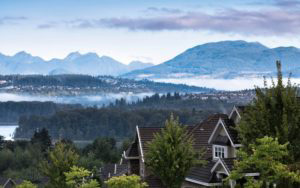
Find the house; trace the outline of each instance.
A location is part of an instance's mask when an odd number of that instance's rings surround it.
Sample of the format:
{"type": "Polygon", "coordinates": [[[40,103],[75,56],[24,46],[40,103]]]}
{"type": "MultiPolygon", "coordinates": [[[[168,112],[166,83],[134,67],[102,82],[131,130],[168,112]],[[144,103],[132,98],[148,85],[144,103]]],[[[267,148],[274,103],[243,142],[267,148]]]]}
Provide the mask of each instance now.
{"type": "MultiPolygon", "coordinates": [[[[187,129],[194,138],[194,148],[196,151],[205,150],[205,154],[204,156],[207,161],[207,164],[203,166],[193,166],[188,173],[182,186],[184,188],[213,187],[221,187],[225,184],[224,179],[229,176],[230,173],[233,168],[234,161],[236,157],[237,149],[242,146],[238,139],[238,134],[235,128],[241,119],[244,108],[243,106],[234,106],[230,114],[216,114],[212,115],[198,125],[188,127],[187,129]]],[[[145,154],[147,151],[146,143],[152,140],[155,134],[161,131],[162,127],[138,127],[137,125],[135,139],[127,151],[123,153],[123,157],[128,161],[128,173],[133,174],[140,175],[143,180],[147,182],[150,188],[158,188],[163,187],[159,179],[152,174],[150,174],[145,165],[145,154]]],[[[229,187],[235,187],[236,184],[243,184],[244,179],[238,182],[229,182],[229,187]]],[[[244,176],[257,176],[260,174],[252,173],[248,173],[244,176]]]]}

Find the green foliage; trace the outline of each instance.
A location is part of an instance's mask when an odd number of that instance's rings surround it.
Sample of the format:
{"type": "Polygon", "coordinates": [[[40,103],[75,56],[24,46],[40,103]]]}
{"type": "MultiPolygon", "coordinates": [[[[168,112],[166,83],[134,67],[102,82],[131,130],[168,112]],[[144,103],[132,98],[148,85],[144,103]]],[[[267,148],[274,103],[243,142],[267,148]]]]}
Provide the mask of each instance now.
{"type": "Polygon", "coordinates": [[[99,183],[95,180],[89,180],[90,176],[91,176],[91,172],[83,168],[75,166],[73,166],[69,172],[66,172],[64,173],[66,177],[66,184],[67,184],[69,188],[100,188],[100,187],[99,183]]]}
{"type": "Polygon", "coordinates": [[[193,95],[180,96],[178,93],[171,94],[169,93],[165,95],[156,94],[137,101],[130,104],[124,99],[116,100],[116,103],[100,109],[94,108],[81,108],[62,111],[58,111],[51,116],[29,116],[20,118],[19,127],[16,131],[15,137],[26,138],[31,138],[32,134],[35,130],[45,128],[49,131],[49,135],[54,139],[64,138],[74,140],[93,140],[99,137],[113,137],[117,139],[122,139],[134,136],[136,125],[141,125],[149,127],[154,126],[163,126],[166,120],[172,113],[179,117],[180,123],[187,125],[192,125],[200,122],[210,114],[220,112],[224,110],[232,108],[233,104],[224,100],[214,99],[210,98],[203,100],[193,95]]]}
{"type": "Polygon", "coordinates": [[[57,104],[53,102],[49,102],[29,101],[16,102],[12,101],[8,101],[6,102],[0,102],[0,121],[3,122],[14,122],[12,123],[18,122],[19,119],[27,119],[25,118],[32,115],[35,116],[47,116],[52,115],[57,111],[64,109],[70,109],[76,107],[81,107],[77,105],[67,104],[57,104]]]}
{"type": "Polygon", "coordinates": [[[109,180],[105,182],[107,184],[108,188],[144,188],[148,187],[146,183],[141,182],[141,178],[140,177],[135,175],[130,175],[132,176],[125,176],[113,177],[109,179],[109,180]]]}
{"type": "Polygon", "coordinates": [[[100,188],[100,187],[99,183],[95,180],[91,180],[87,183],[85,183],[80,186],[80,188],[100,188]]]}
{"type": "Polygon", "coordinates": [[[112,162],[110,163],[114,163],[118,161],[120,156],[120,154],[116,146],[116,140],[112,138],[98,138],[90,145],[86,146],[86,148],[84,148],[83,153],[88,153],[93,152],[96,158],[100,159],[101,160],[105,163],[112,162]]]}
{"type": "Polygon", "coordinates": [[[9,142],[4,144],[4,149],[0,151],[0,174],[7,177],[14,178],[23,179],[27,179],[31,181],[35,181],[40,178],[40,173],[38,169],[38,165],[37,165],[41,160],[43,157],[43,155],[40,150],[40,147],[35,145],[28,144],[27,143],[25,147],[17,142],[13,143],[15,144],[10,144],[13,142],[9,142]]]}
{"type": "Polygon", "coordinates": [[[42,152],[45,152],[50,148],[51,144],[51,139],[48,133],[48,130],[44,128],[40,131],[35,131],[33,137],[31,138],[31,142],[32,144],[36,144],[40,145],[42,152]]]}
{"type": "Polygon", "coordinates": [[[151,142],[147,143],[148,151],[145,157],[146,161],[146,165],[151,171],[151,172],[159,177],[164,185],[168,188],[179,188],[181,185],[189,169],[198,162],[196,153],[193,148],[193,138],[188,133],[185,127],[180,125],[178,119],[174,119],[172,114],[170,119],[166,121],[164,130],[162,129],[161,133],[155,134],[154,138],[151,142]]]}
{"type": "MultiPolygon", "coordinates": [[[[63,145],[62,152],[57,151],[56,152],[57,148],[48,153],[45,153],[42,148],[39,139],[31,139],[35,142],[21,141],[6,141],[3,145],[3,149],[0,149],[0,176],[9,177],[15,179],[24,179],[29,180],[32,182],[38,183],[42,180],[45,175],[41,173],[45,171],[44,165],[46,164],[54,168],[59,166],[64,167],[58,162],[54,163],[51,158],[55,152],[54,158],[65,159],[64,152],[68,151],[72,151],[70,155],[74,155],[78,159],[78,163],[76,159],[76,164],[89,170],[94,174],[99,174],[98,169],[103,165],[104,161],[107,163],[112,163],[118,161],[124,148],[117,148],[115,139],[109,138],[99,138],[89,145],[82,149],[76,148],[74,144],[69,140],[61,140],[59,143],[63,145]],[[50,157],[50,152],[52,154],[50,157]],[[78,153],[80,157],[76,154],[78,153]]],[[[94,181],[89,184],[94,185],[94,181]]],[[[125,141],[125,145],[127,145],[125,141]]],[[[60,170],[64,171],[63,169],[60,170]]]]}
{"type": "Polygon", "coordinates": [[[291,182],[300,182],[300,174],[291,171],[287,165],[281,162],[288,156],[287,144],[279,144],[278,139],[271,138],[266,136],[257,140],[256,144],[250,144],[251,153],[248,153],[242,150],[238,151],[238,156],[239,160],[235,162],[235,169],[231,173],[229,178],[235,180],[243,178],[245,172],[255,172],[260,174],[259,179],[254,181],[252,177],[247,177],[247,184],[244,186],[247,188],[260,187],[264,184],[269,183],[274,184],[272,183],[280,184],[283,180],[291,182]]]}
{"type": "Polygon", "coordinates": [[[82,152],[80,156],[80,158],[78,162],[78,166],[79,165],[88,169],[98,169],[103,165],[103,161],[97,157],[94,153],[95,152],[90,152],[86,153],[82,152]]]}
{"type": "Polygon", "coordinates": [[[15,187],[18,188],[37,188],[37,186],[33,184],[29,181],[24,181],[23,183],[15,187]]]}
{"type": "Polygon", "coordinates": [[[67,185],[65,181],[65,174],[63,173],[70,171],[71,167],[75,165],[78,161],[79,156],[75,153],[73,149],[69,147],[65,144],[61,142],[58,142],[55,146],[54,150],[49,152],[49,158],[47,161],[43,161],[41,164],[41,170],[45,176],[49,177],[50,181],[48,186],[55,188],[63,188],[67,187],[67,185]]]}
{"type": "Polygon", "coordinates": [[[52,139],[57,139],[62,138],[74,140],[93,140],[99,137],[105,137],[124,138],[133,137],[134,135],[136,125],[141,125],[150,127],[153,126],[162,126],[171,113],[179,117],[180,122],[184,124],[190,124],[197,123],[210,114],[210,111],[200,111],[192,116],[192,109],[184,110],[175,110],[145,109],[137,109],[107,108],[98,109],[96,108],[88,108],[84,109],[77,109],[64,111],[60,111],[49,117],[39,116],[32,116],[20,119],[19,123],[19,127],[16,131],[15,137],[27,138],[31,138],[33,133],[36,129],[47,128],[52,139]]]}
{"type": "Polygon", "coordinates": [[[279,143],[282,144],[289,142],[288,148],[289,154],[287,157],[287,161],[294,163],[300,159],[300,139],[299,135],[300,129],[300,105],[297,98],[298,94],[297,87],[291,84],[290,79],[286,85],[284,85],[282,80],[281,63],[277,62],[278,75],[277,78],[277,84],[273,83],[271,87],[268,87],[266,83],[264,88],[256,88],[256,97],[251,105],[247,107],[239,126],[239,135],[244,148],[249,152],[252,144],[256,143],[256,138],[261,138],[265,136],[269,136],[274,138],[278,138],[279,143]]]}

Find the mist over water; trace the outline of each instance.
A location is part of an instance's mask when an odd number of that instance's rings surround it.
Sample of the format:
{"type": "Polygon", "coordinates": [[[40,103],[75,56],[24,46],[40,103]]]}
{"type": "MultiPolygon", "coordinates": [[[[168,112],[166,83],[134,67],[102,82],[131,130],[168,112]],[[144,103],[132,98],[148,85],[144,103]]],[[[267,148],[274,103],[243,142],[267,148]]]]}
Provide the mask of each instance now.
{"type": "MultiPolygon", "coordinates": [[[[254,89],[256,85],[257,86],[262,87],[264,83],[264,82],[263,78],[246,78],[226,79],[220,79],[206,78],[202,78],[198,77],[200,78],[184,78],[176,79],[178,78],[170,79],[153,79],[153,81],[169,83],[180,84],[184,84],[192,86],[204,87],[217,89],[218,90],[222,90],[231,91],[249,89],[254,89]]],[[[296,84],[299,85],[300,83],[300,78],[291,78],[291,80],[292,84],[296,84]]],[[[269,78],[268,77],[267,82],[270,87],[271,83],[272,85],[271,78],[269,78]]],[[[284,78],[283,80],[285,84],[287,83],[288,79],[289,78],[284,78]]],[[[274,80],[276,83],[276,78],[274,80]]]]}
{"type": "MultiPolygon", "coordinates": [[[[104,93],[97,95],[90,95],[68,96],[54,96],[36,95],[20,94],[8,93],[4,92],[0,94],[0,102],[15,101],[15,102],[26,101],[42,101],[40,102],[51,101],[56,103],[77,104],[81,104],[84,106],[99,106],[108,105],[115,102],[115,100],[123,98],[130,103],[154,94],[153,92],[145,93],[121,92],[123,93],[104,93]]],[[[184,84],[194,86],[212,88],[219,90],[232,91],[248,89],[252,89],[256,86],[262,87],[264,83],[263,78],[247,78],[225,79],[201,78],[175,78],[173,79],[153,79],[153,81],[160,82],[180,84],[184,84]]],[[[300,85],[300,78],[292,78],[291,80],[292,84],[300,85]]],[[[270,77],[267,81],[269,87],[272,83],[270,77]]],[[[288,79],[284,78],[283,80],[286,85],[288,79]]],[[[276,78],[274,80],[276,83],[276,78]]]]}
{"type": "Polygon", "coordinates": [[[81,104],[85,106],[92,106],[96,105],[98,106],[107,105],[111,103],[114,103],[116,99],[120,99],[122,98],[126,99],[127,102],[133,102],[143,98],[147,96],[151,96],[155,93],[137,93],[139,94],[128,92],[130,93],[111,93],[95,95],[91,95],[71,96],[49,96],[27,95],[20,94],[4,93],[0,93],[0,102],[15,101],[15,102],[26,101],[42,101],[40,102],[51,101],[57,103],[79,104],[81,104]]]}

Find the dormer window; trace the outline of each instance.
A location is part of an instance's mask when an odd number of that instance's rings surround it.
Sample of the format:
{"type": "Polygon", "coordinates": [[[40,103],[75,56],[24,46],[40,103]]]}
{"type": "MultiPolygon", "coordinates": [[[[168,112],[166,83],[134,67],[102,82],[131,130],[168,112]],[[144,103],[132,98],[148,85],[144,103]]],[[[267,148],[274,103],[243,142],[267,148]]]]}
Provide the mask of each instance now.
{"type": "Polygon", "coordinates": [[[218,158],[227,158],[227,147],[225,146],[213,145],[213,155],[215,159],[218,158]]]}

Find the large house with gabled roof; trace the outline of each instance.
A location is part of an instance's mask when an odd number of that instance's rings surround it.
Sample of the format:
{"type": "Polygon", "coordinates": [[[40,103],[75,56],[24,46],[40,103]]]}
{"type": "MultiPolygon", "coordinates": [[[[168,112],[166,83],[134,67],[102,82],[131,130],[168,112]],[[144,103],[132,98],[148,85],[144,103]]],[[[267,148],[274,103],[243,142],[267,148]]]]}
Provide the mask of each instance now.
{"type": "MultiPolygon", "coordinates": [[[[197,152],[204,149],[205,153],[204,157],[207,161],[207,164],[203,166],[194,166],[189,171],[181,188],[215,187],[221,187],[225,184],[231,187],[235,187],[236,184],[242,184],[243,180],[236,182],[230,181],[229,184],[224,182],[224,179],[229,176],[231,171],[233,168],[237,150],[242,146],[239,141],[236,127],[241,119],[244,108],[243,106],[234,106],[229,115],[225,114],[216,114],[212,115],[198,125],[192,126],[188,126],[187,129],[194,138],[194,143],[193,147],[197,152]]],[[[135,139],[127,151],[123,153],[123,157],[128,161],[128,174],[136,174],[141,176],[143,180],[147,182],[150,188],[161,188],[163,186],[158,177],[148,171],[145,165],[145,154],[147,151],[146,143],[150,141],[154,138],[154,134],[160,132],[162,128],[160,127],[138,127],[137,125],[135,139]]],[[[244,176],[257,176],[260,174],[252,173],[248,173],[244,176]]]]}

